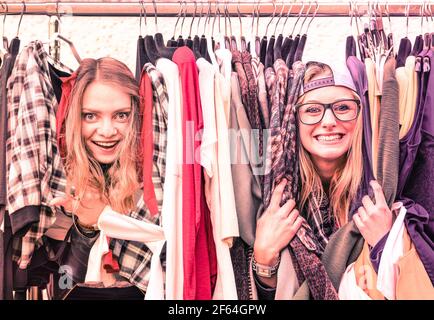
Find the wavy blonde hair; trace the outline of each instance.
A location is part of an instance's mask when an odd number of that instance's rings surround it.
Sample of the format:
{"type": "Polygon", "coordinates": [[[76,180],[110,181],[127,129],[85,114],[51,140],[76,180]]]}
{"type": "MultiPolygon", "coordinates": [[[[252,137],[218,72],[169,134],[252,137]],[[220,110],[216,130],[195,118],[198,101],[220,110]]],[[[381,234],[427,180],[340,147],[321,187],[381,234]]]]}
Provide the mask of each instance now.
{"type": "Polygon", "coordinates": [[[65,140],[66,146],[65,169],[68,178],[76,188],[78,196],[82,197],[88,185],[98,190],[114,210],[122,213],[126,213],[135,207],[134,197],[135,193],[140,186],[138,174],[139,136],[140,125],[139,110],[139,89],[133,75],[126,65],[116,59],[108,58],[88,59],[83,60],[77,71],[77,77],[68,102],[69,106],[65,121],[65,140]],[[107,178],[105,178],[101,167],[97,160],[93,158],[84,141],[81,132],[83,98],[85,91],[91,83],[96,81],[116,86],[131,97],[131,113],[128,130],[120,147],[118,157],[107,172],[107,178]]]}
{"type": "MultiPolygon", "coordinates": [[[[346,223],[348,219],[348,213],[351,203],[354,199],[362,179],[363,172],[362,147],[362,127],[363,125],[362,114],[358,115],[351,145],[346,155],[344,162],[335,172],[330,182],[329,191],[330,206],[334,215],[340,226],[346,223]]],[[[317,197],[320,204],[325,194],[321,179],[308,151],[303,146],[299,139],[298,147],[300,168],[300,173],[302,185],[300,198],[301,204],[301,208],[304,208],[311,195],[317,197]]],[[[315,62],[307,64],[304,80],[304,84],[320,76],[332,76],[332,71],[328,65],[315,62]]],[[[359,96],[353,92],[355,98],[360,100],[359,96]]],[[[298,102],[303,103],[303,96],[298,102]]]]}

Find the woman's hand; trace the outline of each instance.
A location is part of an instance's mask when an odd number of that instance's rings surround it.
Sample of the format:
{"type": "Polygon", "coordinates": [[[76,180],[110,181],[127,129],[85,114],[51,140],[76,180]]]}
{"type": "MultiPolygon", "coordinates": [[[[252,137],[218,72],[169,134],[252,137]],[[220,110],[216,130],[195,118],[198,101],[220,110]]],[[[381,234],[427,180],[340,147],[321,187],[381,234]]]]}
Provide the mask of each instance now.
{"type": "Polygon", "coordinates": [[[256,235],[254,246],[254,253],[255,259],[259,264],[271,266],[276,264],[281,250],[286,247],[295,235],[302,224],[303,220],[298,211],[295,207],[296,203],[292,199],[288,201],[280,208],[280,204],[285,186],[287,182],[285,179],[274,189],[269,206],[257,222],[256,235]]]}
{"type": "Polygon", "coordinates": [[[69,212],[73,212],[78,218],[80,222],[84,225],[92,225],[96,224],[100,215],[107,204],[99,191],[89,186],[86,189],[81,199],[74,195],[74,191],[71,195],[71,189],[74,190],[74,187],[68,185],[66,189],[66,197],[58,197],[53,199],[50,203],[50,205],[59,206],[63,206],[65,210],[69,212]]]}
{"type": "Polygon", "coordinates": [[[375,246],[379,240],[389,232],[392,226],[392,213],[387,204],[381,187],[377,181],[371,181],[370,184],[373,189],[375,197],[375,205],[368,196],[364,196],[362,200],[363,205],[358,209],[357,213],[354,214],[353,219],[359,230],[364,238],[371,247],[375,246]]]}

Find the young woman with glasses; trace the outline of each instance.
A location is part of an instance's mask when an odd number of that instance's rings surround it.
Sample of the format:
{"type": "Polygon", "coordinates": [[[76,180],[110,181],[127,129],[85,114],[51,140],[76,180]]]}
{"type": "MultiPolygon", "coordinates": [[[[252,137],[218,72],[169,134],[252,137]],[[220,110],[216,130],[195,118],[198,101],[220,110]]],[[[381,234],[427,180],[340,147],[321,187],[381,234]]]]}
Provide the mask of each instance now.
{"type": "MultiPolygon", "coordinates": [[[[350,205],[355,198],[363,177],[362,143],[363,123],[361,108],[363,108],[348,70],[334,69],[324,63],[312,62],[307,64],[302,93],[296,106],[298,130],[298,153],[301,182],[301,191],[298,203],[291,199],[280,207],[280,202],[286,181],[282,181],[274,190],[270,205],[258,221],[254,246],[253,261],[264,269],[269,268],[273,271],[266,276],[256,273],[256,285],[264,297],[273,298],[278,281],[277,272],[281,252],[292,240],[305,219],[312,228],[316,227],[324,238],[328,239],[340,228],[348,223],[350,205]],[[307,209],[311,201],[319,202],[321,217],[310,217],[307,209]]],[[[375,194],[375,200],[366,195],[363,199],[363,204],[352,217],[362,236],[372,249],[380,240],[387,235],[392,225],[392,213],[385,201],[381,186],[375,181],[369,182],[375,194]]]]}

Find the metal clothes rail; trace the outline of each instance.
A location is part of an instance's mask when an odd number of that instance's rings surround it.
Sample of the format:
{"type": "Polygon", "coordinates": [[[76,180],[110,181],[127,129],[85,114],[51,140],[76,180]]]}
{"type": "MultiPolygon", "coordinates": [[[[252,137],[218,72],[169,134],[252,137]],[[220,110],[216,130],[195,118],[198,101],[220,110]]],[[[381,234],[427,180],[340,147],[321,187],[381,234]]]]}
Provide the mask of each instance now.
{"type": "MultiPolygon", "coordinates": [[[[59,1],[43,2],[25,1],[25,14],[34,15],[54,15],[59,14],[63,16],[67,15],[72,16],[139,16],[141,9],[140,1],[108,2],[109,1],[92,2],[82,1],[68,2],[59,1]]],[[[276,1],[274,2],[261,0],[259,9],[260,11],[260,16],[269,16],[274,12],[279,13],[283,4],[286,8],[286,13],[292,3],[292,8],[290,16],[297,16],[304,5],[304,15],[313,16],[315,9],[315,3],[306,1],[276,1]],[[313,8],[308,14],[309,3],[313,4],[313,8]]],[[[422,6],[427,5],[426,8],[431,11],[432,2],[413,2],[390,2],[386,1],[382,2],[371,1],[371,3],[375,3],[381,11],[383,16],[386,16],[386,9],[391,17],[398,16],[406,16],[406,9],[409,16],[420,16],[422,6]]],[[[218,6],[220,10],[222,16],[226,7],[228,16],[251,16],[258,1],[224,1],[211,1],[211,11],[213,14],[218,6]]],[[[319,2],[317,17],[329,17],[350,16],[350,3],[319,2]]],[[[158,16],[174,17],[178,15],[181,7],[180,0],[164,0],[162,1],[155,1],[158,16]]],[[[181,1],[185,4],[186,16],[193,16],[196,10],[197,16],[202,9],[206,13],[209,7],[209,1],[201,1],[199,0],[195,2],[191,1],[181,1]]],[[[7,2],[7,8],[8,14],[18,15],[22,13],[24,8],[22,2],[7,2]]],[[[368,12],[370,8],[367,2],[356,2],[358,14],[363,16],[368,12]]],[[[145,1],[144,4],[148,16],[154,15],[154,5],[152,1],[145,1]]],[[[4,8],[0,12],[6,12],[4,8]]]]}

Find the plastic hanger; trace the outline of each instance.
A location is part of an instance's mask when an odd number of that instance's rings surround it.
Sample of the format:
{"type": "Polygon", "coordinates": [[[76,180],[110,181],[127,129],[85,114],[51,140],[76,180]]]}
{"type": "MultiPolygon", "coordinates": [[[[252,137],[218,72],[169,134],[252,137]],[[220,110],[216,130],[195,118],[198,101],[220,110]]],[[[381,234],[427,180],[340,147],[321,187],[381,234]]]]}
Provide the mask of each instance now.
{"type": "Polygon", "coordinates": [[[161,56],[168,59],[172,59],[174,53],[176,49],[175,48],[167,47],[164,43],[164,41],[162,33],[158,32],[158,20],[157,15],[158,17],[157,10],[157,6],[155,0],[153,0],[154,16],[155,26],[155,30],[154,41],[157,49],[161,56]]]}
{"type": "Polygon", "coordinates": [[[406,37],[401,39],[397,56],[397,61],[396,68],[405,66],[405,63],[408,56],[410,55],[411,51],[411,44],[410,40],[406,37]]]}

